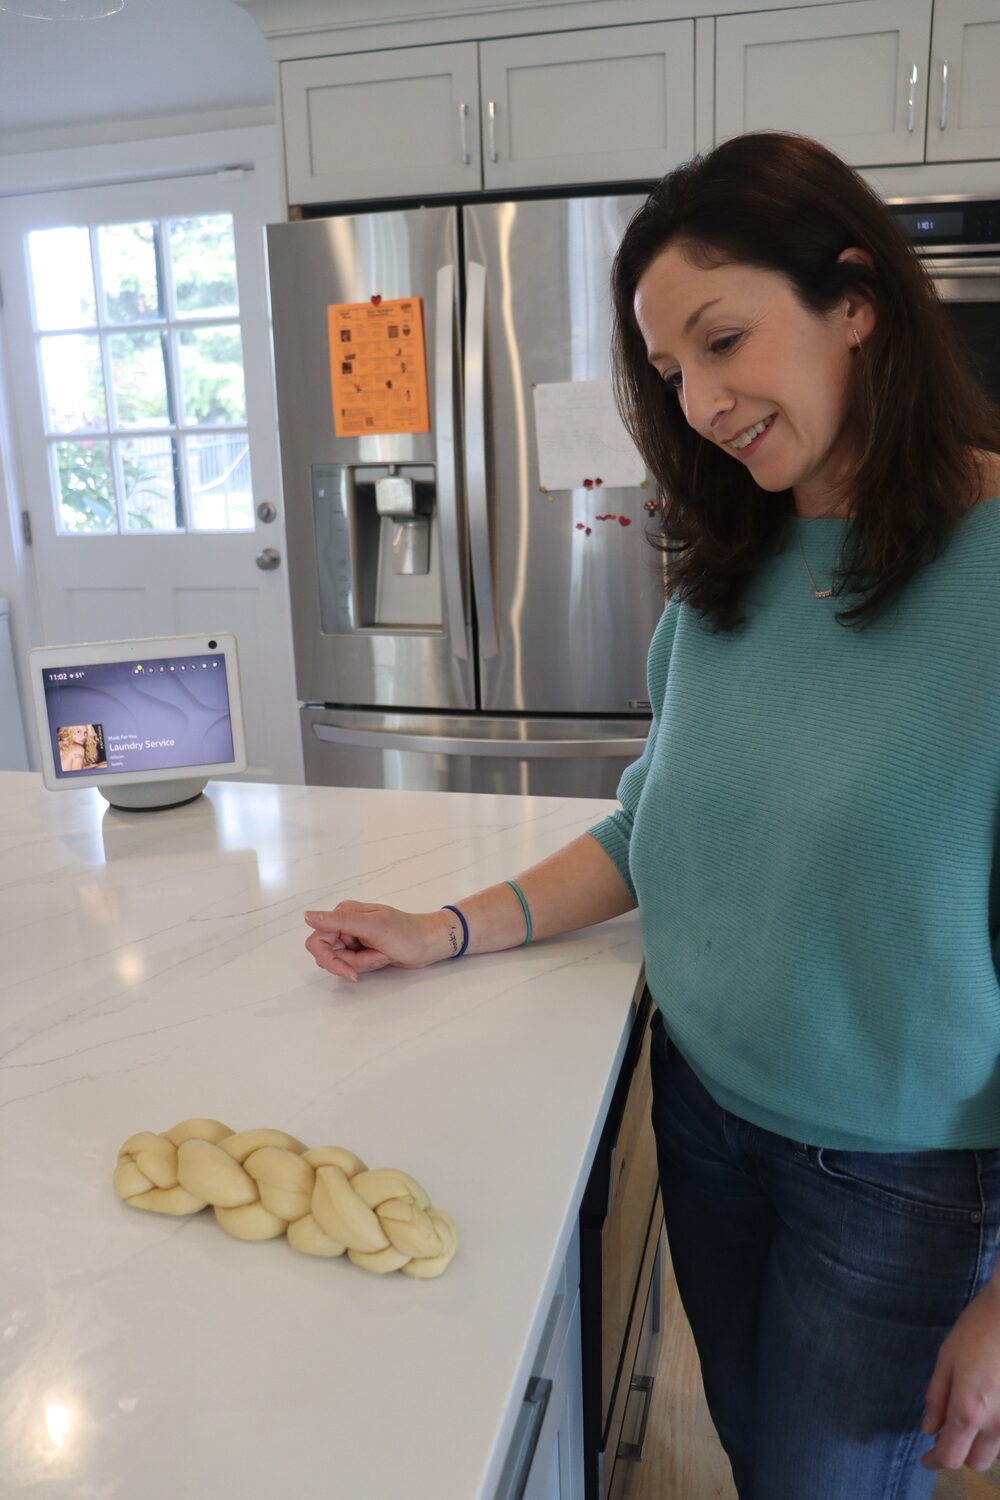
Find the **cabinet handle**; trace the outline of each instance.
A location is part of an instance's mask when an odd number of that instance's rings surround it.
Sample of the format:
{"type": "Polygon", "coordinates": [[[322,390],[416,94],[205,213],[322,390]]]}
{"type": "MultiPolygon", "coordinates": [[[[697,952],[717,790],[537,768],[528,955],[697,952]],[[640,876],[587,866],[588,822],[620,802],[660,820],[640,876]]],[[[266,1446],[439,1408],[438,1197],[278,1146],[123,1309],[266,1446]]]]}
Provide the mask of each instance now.
{"type": "Polygon", "coordinates": [[[948,99],[949,69],[949,60],[944,60],[941,66],[942,70],[941,79],[941,93],[939,123],[940,130],[945,131],[947,123],[948,99]]]}
{"type": "Polygon", "coordinates": [[[919,77],[918,66],[914,63],[910,69],[906,129],[908,133],[913,133],[915,126],[916,92],[919,77]]]}
{"type": "Polygon", "coordinates": [[[496,164],[499,160],[496,142],[496,102],[490,99],[487,104],[488,138],[488,149],[490,161],[496,164]]]}
{"type": "Polygon", "coordinates": [[[468,147],[467,122],[469,111],[469,105],[465,102],[460,102],[458,106],[460,134],[460,151],[462,164],[469,165],[471,161],[471,157],[468,147]]]}
{"type": "Polygon", "coordinates": [[[630,1392],[639,1395],[643,1402],[638,1431],[634,1442],[621,1442],[617,1452],[617,1458],[637,1462],[641,1461],[655,1377],[646,1375],[631,1378],[630,1392]]]}
{"type": "Polygon", "coordinates": [[[532,1462],[554,1382],[534,1376],[528,1384],[522,1407],[522,1415],[527,1411],[527,1419],[522,1429],[519,1452],[504,1500],[523,1500],[529,1477],[532,1462]]]}

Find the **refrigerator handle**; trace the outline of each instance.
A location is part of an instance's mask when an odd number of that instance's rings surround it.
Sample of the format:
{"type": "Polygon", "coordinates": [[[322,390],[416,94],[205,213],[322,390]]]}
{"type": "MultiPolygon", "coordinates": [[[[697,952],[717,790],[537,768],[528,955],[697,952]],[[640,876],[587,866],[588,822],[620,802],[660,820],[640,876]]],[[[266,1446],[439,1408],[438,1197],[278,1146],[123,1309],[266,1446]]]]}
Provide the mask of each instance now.
{"type": "Polygon", "coordinates": [[[425,753],[524,760],[545,759],[603,758],[610,757],[637,759],[646,748],[646,740],[639,737],[543,739],[495,739],[457,735],[442,736],[326,724],[314,721],[309,725],[314,738],[325,743],[356,746],[377,750],[414,751],[425,753]]]}
{"type": "Polygon", "coordinates": [[[456,440],[454,417],[454,265],[439,267],[436,284],[435,335],[435,371],[434,382],[438,521],[440,536],[446,625],[453,656],[461,661],[468,658],[467,629],[462,581],[460,536],[457,505],[456,440]]]}
{"type": "Polygon", "coordinates": [[[485,396],[486,270],[481,264],[470,261],[466,269],[465,402],[466,476],[472,573],[479,630],[480,653],[484,660],[498,656],[487,498],[485,396]]]}

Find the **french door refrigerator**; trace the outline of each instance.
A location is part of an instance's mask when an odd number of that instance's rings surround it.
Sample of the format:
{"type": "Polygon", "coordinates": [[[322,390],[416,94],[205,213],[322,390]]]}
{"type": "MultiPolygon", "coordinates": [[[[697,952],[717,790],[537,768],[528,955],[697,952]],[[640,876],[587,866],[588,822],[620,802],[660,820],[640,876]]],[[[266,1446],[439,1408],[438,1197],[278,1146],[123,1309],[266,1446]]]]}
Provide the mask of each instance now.
{"type": "Polygon", "coordinates": [[[631,465],[594,457],[587,402],[608,396],[610,327],[609,270],[614,251],[639,198],[594,196],[379,211],[268,226],[268,246],[295,654],[307,781],[312,784],[612,797],[623,768],[641,752],[649,719],[644,657],[663,604],[662,560],[647,538],[652,491],[631,465]],[[371,432],[338,436],[335,402],[350,429],[346,400],[357,370],[345,322],[385,303],[393,313],[386,335],[410,335],[415,303],[423,318],[424,352],[414,363],[386,364],[384,386],[426,373],[426,431],[385,432],[393,418],[370,416],[371,432]],[[542,396],[562,412],[543,444],[535,411],[542,396]]]}

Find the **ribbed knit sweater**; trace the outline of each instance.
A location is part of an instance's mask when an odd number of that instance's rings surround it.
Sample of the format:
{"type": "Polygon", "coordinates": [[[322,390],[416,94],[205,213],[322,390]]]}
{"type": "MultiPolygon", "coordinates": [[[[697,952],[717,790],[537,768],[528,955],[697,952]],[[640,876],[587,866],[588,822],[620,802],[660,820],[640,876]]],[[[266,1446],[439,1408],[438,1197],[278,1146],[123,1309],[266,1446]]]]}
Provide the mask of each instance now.
{"type": "MultiPolygon", "coordinates": [[[[1000,863],[1000,503],[1000,498],[978,505],[961,520],[942,554],[915,576],[890,612],[862,630],[836,623],[845,600],[815,598],[795,537],[762,567],[751,588],[744,626],[718,634],[688,605],[669,604],[654,635],[647,664],[653,720],[644,754],[621,778],[618,810],[591,830],[638,898],[647,980],[673,1040],[719,1105],[747,1121],[808,1144],[845,1150],[896,1151],[1000,1146],[1000,863]]],[[[830,585],[848,522],[811,518],[798,524],[817,589],[830,585]]]]}

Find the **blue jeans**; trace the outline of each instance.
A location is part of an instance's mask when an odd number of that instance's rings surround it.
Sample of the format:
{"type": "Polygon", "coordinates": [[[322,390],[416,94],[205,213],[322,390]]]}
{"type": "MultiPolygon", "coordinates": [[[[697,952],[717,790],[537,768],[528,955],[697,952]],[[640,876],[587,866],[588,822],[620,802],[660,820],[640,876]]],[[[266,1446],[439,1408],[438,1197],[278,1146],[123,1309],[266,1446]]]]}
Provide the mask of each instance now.
{"type": "Polygon", "coordinates": [[[653,1119],[670,1251],[682,1302],[696,1341],[710,1413],[731,1463],[740,1500],[927,1500],[937,1479],[918,1462],[934,1441],[919,1431],[926,1391],[940,1345],[961,1312],[992,1274],[1000,1209],[1000,1151],[938,1151],[898,1154],[843,1152],[801,1144],[748,1124],[718,1107],[680,1055],[656,1016],[652,1043],[653,1119]]]}

